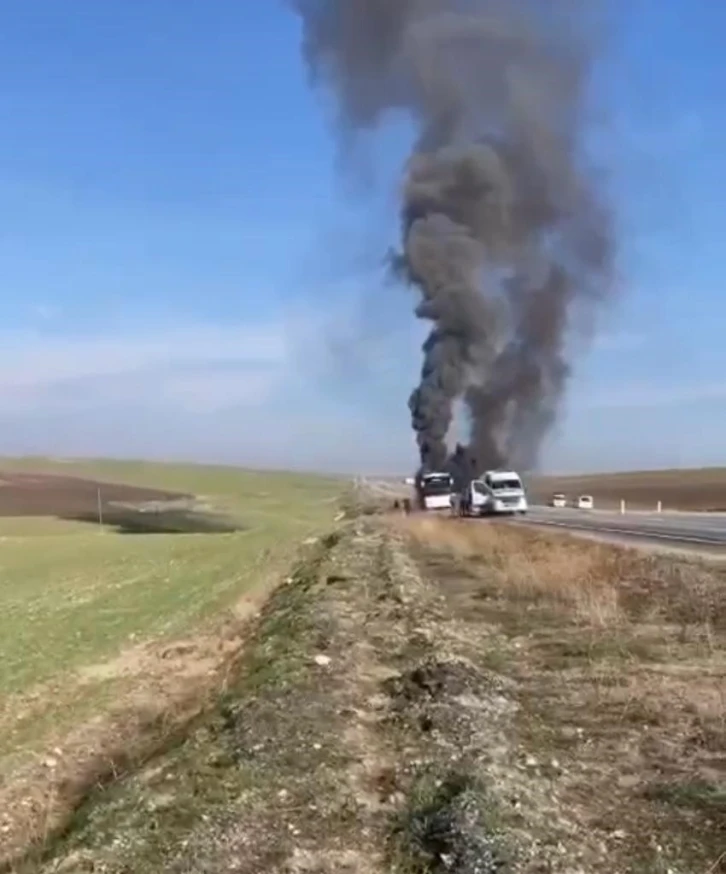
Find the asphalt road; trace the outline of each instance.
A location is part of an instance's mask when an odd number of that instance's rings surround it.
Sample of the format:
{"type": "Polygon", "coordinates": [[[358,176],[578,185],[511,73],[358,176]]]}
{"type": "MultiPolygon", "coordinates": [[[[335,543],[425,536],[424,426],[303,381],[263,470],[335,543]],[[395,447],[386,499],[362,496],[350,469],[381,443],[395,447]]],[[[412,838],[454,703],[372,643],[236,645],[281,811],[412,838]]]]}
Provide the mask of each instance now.
{"type": "Polygon", "coordinates": [[[533,524],[621,541],[632,541],[649,542],[675,548],[689,548],[706,551],[726,549],[726,514],[696,513],[666,513],[628,512],[624,514],[614,511],[560,509],[532,506],[523,524],[533,524]]]}
{"type": "MultiPolygon", "coordinates": [[[[531,505],[526,518],[517,517],[509,520],[515,524],[535,525],[569,532],[592,538],[618,543],[647,544],[667,550],[688,550],[708,554],[721,553],[726,558],[726,514],[708,513],[629,511],[623,514],[615,510],[580,510],[573,508],[554,508],[538,505],[531,505]]],[[[411,494],[410,489],[396,480],[389,481],[362,479],[361,483],[378,495],[392,499],[411,494]]]]}

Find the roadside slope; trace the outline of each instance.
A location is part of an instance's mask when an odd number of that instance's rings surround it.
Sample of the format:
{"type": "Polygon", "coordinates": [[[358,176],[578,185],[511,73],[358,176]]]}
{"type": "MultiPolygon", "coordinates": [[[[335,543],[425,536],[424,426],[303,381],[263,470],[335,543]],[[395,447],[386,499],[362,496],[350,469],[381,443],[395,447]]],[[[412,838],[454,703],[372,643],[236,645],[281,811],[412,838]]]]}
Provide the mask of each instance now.
{"type": "Polygon", "coordinates": [[[90,796],[47,856],[29,861],[26,871],[183,872],[405,874],[488,874],[495,871],[696,872],[723,870],[726,829],[724,777],[723,643],[726,620],[722,581],[705,568],[682,564],[670,572],[652,559],[588,544],[562,545],[555,541],[487,527],[487,541],[469,539],[483,529],[423,519],[392,520],[356,519],[316,544],[265,606],[229,675],[224,696],[176,747],[105,791],[90,796]]]}
{"type": "MultiPolygon", "coordinates": [[[[246,637],[246,622],[306,546],[333,524],[344,483],[312,477],[161,465],[128,466],[147,487],[169,487],[204,496],[205,502],[242,520],[235,533],[123,533],[89,524],[68,525],[52,518],[0,518],[0,827],[0,859],[7,859],[29,845],[39,845],[66,823],[69,813],[92,785],[113,781],[154,751],[177,739],[191,718],[208,707],[227,680],[227,674],[246,637]]],[[[99,463],[97,473],[113,476],[113,471],[99,463]]]]}

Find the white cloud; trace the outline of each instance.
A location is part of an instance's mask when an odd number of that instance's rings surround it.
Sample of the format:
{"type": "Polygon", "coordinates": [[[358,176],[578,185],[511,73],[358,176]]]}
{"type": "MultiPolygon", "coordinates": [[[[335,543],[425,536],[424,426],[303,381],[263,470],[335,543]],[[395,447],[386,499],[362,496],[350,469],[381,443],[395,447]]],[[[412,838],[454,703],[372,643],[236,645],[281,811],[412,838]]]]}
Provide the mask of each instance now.
{"type": "Polygon", "coordinates": [[[51,305],[49,304],[39,303],[31,306],[31,311],[36,317],[42,321],[50,321],[57,317],[60,313],[60,309],[56,306],[51,305]]]}
{"type": "Polygon", "coordinates": [[[248,406],[259,406],[272,396],[282,381],[282,372],[276,368],[266,369],[255,372],[248,372],[242,369],[223,372],[197,372],[170,374],[164,380],[164,396],[168,402],[177,404],[179,408],[188,412],[208,414],[233,407],[248,406]]]}
{"type": "MultiPolygon", "coordinates": [[[[415,449],[405,404],[419,364],[417,322],[386,334],[376,329],[361,337],[357,332],[355,315],[339,310],[321,315],[311,310],[257,323],[155,325],[86,335],[62,336],[45,332],[0,332],[0,453],[169,457],[260,465],[358,471],[403,471],[414,465],[415,449]],[[344,349],[331,349],[330,336],[341,338],[344,349]]],[[[598,446],[596,454],[611,457],[616,448],[604,449],[594,436],[578,428],[588,410],[613,424],[612,440],[623,436],[610,411],[663,408],[672,419],[671,408],[702,402],[716,408],[726,400],[726,381],[675,385],[630,382],[576,395],[571,406],[570,425],[551,443],[570,447],[574,439],[584,462],[588,446],[598,446]]],[[[606,342],[610,349],[625,348],[637,339],[615,334],[606,342]]]]}
{"type": "Polygon", "coordinates": [[[613,353],[629,351],[640,347],[646,342],[646,336],[641,333],[622,331],[623,332],[605,333],[596,336],[593,342],[593,349],[598,352],[613,353]]]}
{"type": "Polygon", "coordinates": [[[600,392],[595,392],[584,400],[584,405],[590,409],[663,408],[712,401],[726,401],[726,382],[705,382],[691,384],[671,385],[640,383],[630,383],[600,392]]]}
{"type": "Polygon", "coordinates": [[[642,155],[646,155],[652,160],[653,154],[662,154],[664,148],[671,154],[678,154],[701,143],[707,126],[704,118],[699,112],[690,109],[685,111],[679,111],[660,118],[640,119],[635,126],[626,118],[620,119],[620,129],[630,147],[638,150],[642,155]]]}
{"type": "Polygon", "coordinates": [[[129,394],[141,399],[151,394],[159,401],[179,405],[190,410],[216,408],[264,401],[295,372],[296,339],[288,326],[281,322],[251,325],[148,327],[134,333],[85,336],[60,336],[34,332],[0,334],[0,411],[42,406],[55,397],[56,403],[92,404],[100,400],[107,402],[117,395],[120,400],[127,399],[129,394]]]}
{"type": "MultiPolygon", "coordinates": [[[[372,374],[362,374],[360,384],[350,385],[338,354],[331,351],[329,339],[351,324],[342,312],[297,312],[264,322],[221,325],[154,325],[86,335],[61,335],[44,332],[0,332],[0,454],[36,453],[40,454],[144,456],[339,470],[387,469],[390,464],[407,466],[412,447],[405,406],[407,384],[402,387],[387,377],[386,348],[378,348],[372,374]],[[393,401],[387,409],[380,397],[386,393],[393,401]]],[[[395,354],[389,364],[394,370],[398,362],[395,354]]],[[[355,342],[354,330],[349,337],[351,349],[355,342]]]]}
{"type": "Polygon", "coordinates": [[[263,324],[251,326],[231,326],[149,327],[132,334],[120,335],[109,333],[94,336],[52,335],[34,332],[0,334],[0,390],[9,387],[34,388],[61,381],[143,371],[176,363],[192,366],[220,362],[274,366],[285,360],[290,349],[290,340],[283,324],[263,324]]]}

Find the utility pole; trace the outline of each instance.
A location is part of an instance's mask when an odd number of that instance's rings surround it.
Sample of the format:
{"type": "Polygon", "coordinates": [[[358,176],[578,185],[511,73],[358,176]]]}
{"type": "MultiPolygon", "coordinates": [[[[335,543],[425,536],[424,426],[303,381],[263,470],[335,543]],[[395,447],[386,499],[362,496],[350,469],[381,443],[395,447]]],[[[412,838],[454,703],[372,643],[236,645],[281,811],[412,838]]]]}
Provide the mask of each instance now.
{"type": "Polygon", "coordinates": [[[102,498],[100,485],[97,489],[97,502],[98,522],[101,532],[103,532],[103,515],[102,498]]]}

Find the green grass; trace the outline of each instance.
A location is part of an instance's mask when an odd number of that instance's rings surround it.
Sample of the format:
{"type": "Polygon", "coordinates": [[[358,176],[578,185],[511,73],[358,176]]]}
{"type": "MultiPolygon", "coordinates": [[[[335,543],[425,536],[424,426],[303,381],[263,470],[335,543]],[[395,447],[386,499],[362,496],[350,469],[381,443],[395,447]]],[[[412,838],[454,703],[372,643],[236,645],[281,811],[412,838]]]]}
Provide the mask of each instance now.
{"type": "Polygon", "coordinates": [[[0,543],[4,543],[7,539],[20,538],[64,536],[70,534],[79,534],[88,533],[89,527],[87,523],[50,517],[0,517],[0,543]]]}
{"type": "Polygon", "coordinates": [[[50,519],[0,519],[0,700],[67,674],[73,670],[112,658],[127,644],[165,635],[178,635],[229,606],[267,574],[284,566],[301,540],[329,525],[337,509],[336,499],[345,485],[341,480],[295,474],[256,472],[227,468],[106,461],[59,463],[44,459],[0,460],[0,468],[93,477],[103,480],[176,489],[197,494],[239,519],[246,530],[233,534],[122,535],[93,526],[50,519]]]}
{"type": "Polygon", "coordinates": [[[242,515],[243,519],[250,517],[267,517],[278,514],[306,521],[319,505],[334,500],[344,487],[345,479],[280,471],[258,471],[222,466],[147,462],[141,461],[83,459],[63,461],[37,457],[0,459],[0,471],[43,473],[93,478],[97,480],[186,492],[208,499],[219,509],[242,515]]]}
{"type": "Polygon", "coordinates": [[[259,570],[262,550],[272,550],[280,536],[294,536],[287,525],[271,525],[237,535],[192,535],[126,536],[90,534],[70,535],[30,547],[20,539],[4,544],[0,558],[0,633],[0,658],[4,667],[0,679],[0,696],[49,680],[53,675],[112,655],[134,635],[134,639],[181,632],[194,622],[225,606],[253,583],[259,570]]]}
{"type": "MultiPolygon", "coordinates": [[[[199,852],[209,838],[204,823],[215,823],[217,828],[231,819],[254,817],[254,838],[263,842],[265,831],[278,828],[282,817],[298,814],[323,822],[327,833],[335,821],[330,814],[338,805],[337,794],[344,785],[337,774],[350,761],[344,750],[342,724],[333,677],[322,677],[311,656],[318,651],[320,635],[335,626],[320,598],[329,588],[330,557],[340,539],[335,535],[323,538],[289,569],[290,584],[279,587],[266,604],[259,625],[246,644],[244,663],[204,719],[197,721],[182,741],[124,779],[104,788],[90,787],[84,802],[76,809],[50,849],[77,860],[87,852],[102,860],[104,870],[115,871],[118,862],[124,871],[153,872],[165,870],[186,840],[199,852]],[[312,778],[314,785],[303,789],[303,798],[316,805],[314,813],[293,794],[312,778]],[[290,792],[282,813],[279,790],[290,792]]],[[[29,866],[21,871],[46,870],[29,866]]]]}

